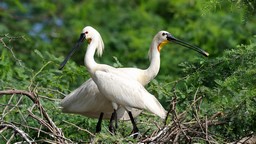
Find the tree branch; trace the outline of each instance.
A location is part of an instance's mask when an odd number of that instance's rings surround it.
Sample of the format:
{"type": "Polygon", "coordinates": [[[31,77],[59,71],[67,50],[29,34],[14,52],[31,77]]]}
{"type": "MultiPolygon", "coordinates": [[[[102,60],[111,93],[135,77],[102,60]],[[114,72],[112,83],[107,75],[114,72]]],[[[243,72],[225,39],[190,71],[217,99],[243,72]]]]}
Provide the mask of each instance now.
{"type": "Polygon", "coordinates": [[[25,95],[31,99],[34,103],[37,103],[36,98],[36,97],[35,93],[21,90],[17,90],[13,89],[14,90],[8,90],[0,91],[0,96],[3,95],[9,95],[18,94],[25,95]]]}
{"type": "Polygon", "coordinates": [[[7,45],[4,40],[4,38],[6,38],[10,41],[9,42],[13,40],[21,38],[25,40],[26,40],[25,37],[26,36],[22,36],[12,37],[8,35],[10,34],[3,34],[5,35],[1,35],[0,38],[0,42],[3,46],[3,47],[8,49],[11,53],[14,59],[18,62],[20,66],[23,66],[21,62],[23,61],[19,59],[18,59],[14,53],[13,50],[14,49],[8,46],[7,45]]]}
{"type": "Polygon", "coordinates": [[[42,115],[43,117],[42,119],[38,117],[35,115],[30,111],[29,115],[33,118],[37,120],[40,124],[48,128],[53,134],[57,136],[56,139],[59,143],[65,143],[65,138],[61,130],[62,129],[59,129],[51,119],[43,107],[40,103],[38,99],[38,98],[34,92],[27,91],[21,90],[16,90],[12,89],[14,90],[8,90],[0,91],[0,96],[5,95],[10,95],[17,94],[24,95],[31,99],[42,115]],[[43,120],[44,117],[45,120],[43,120]]]}
{"type": "Polygon", "coordinates": [[[2,122],[0,125],[0,127],[4,129],[5,128],[10,128],[14,130],[16,132],[20,134],[20,136],[24,138],[27,142],[31,144],[32,143],[35,141],[31,140],[30,141],[29,135],[22,130],[17,127],[14,125],[10,123],[2,122]]]}

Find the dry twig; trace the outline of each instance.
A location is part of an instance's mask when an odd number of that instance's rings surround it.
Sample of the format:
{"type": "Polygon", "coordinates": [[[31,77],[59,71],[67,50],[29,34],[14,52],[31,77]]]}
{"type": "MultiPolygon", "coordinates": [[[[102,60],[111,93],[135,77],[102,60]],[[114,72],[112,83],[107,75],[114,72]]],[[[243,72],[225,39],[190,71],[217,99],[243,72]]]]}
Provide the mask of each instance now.
{"type": "MultiPolygon", "coordinates": [[[[12,97],[17,95],[21,95],[22,96],[19,100],[15,106],[17,107],[17,106],[20,102],[22,97],[25,96],[29,98],[33,103],[32,107],[28,110],[28,116],[32,117],[35,120],[39,122],[40,126],[40,127],[44,126],[46,128],[50,131],[49,136],[53,138],[54,138],[54,143],[71,143],[72,141],[64,137],[63,133],[62,133],[61,129],[58,128],[49,116],[44,108],[41,104],[38,97],[35,92],[19,90],[13,90],[15,89],[11,90],[0,91],[0,97],[4,95],[12,95],[12,97]],[[40,117],[33,113],[33,111],[36,107],[38,111],[39,109],[40,117]]],[[[13,129],[16,130],[22,130],[16,125],[12,124],[12,125],[9,125],[9,127],[12,126],[13,129]]],[[[37,129],[38,135],[39,137],[41,130],[41,128],[39,129],[37,129]]],[[[3,125],[4,124],[2,123],[7,123],[2,120],[1,126],[7,126],[5,125],[7,124],[3,125]]],[[[23,115],[22,117],[25,122],[27,122],[26,121],[23,115]]],[[[23,134],[22,137],[25,138],[26,135],[23,134]]],[[[3,119],[5,115],[3,115],[1,119],[3,119]]],[[[11,138],[8,140],[11,141],[11,138]]],[[[27,127],[28,129],[28,126],[24,126],[27,127]]],[[[5,109],[7,109],[6,107],[5,109]]]]}
{"type": "Polygon", "coordinates": [[[23,61],[19,59],[18,59],[14,53],[13,50],[14,49],[8,46],[7,45],[5,41],[3,40],[6,39],[10,42],[17,39],[21,39],[19,38],[26,40],[25,37],[26,36],[21,36],[13,37],[8,35],[10,34],[3,34],[5,35],[1,35],[0,38],[0,42],[3,46],[3,47],[8,49],[11,53],[14,59],[18,62],[20,66],[23,66],[21,62],[23,61]]]}
{"type": "Polygon", "coordinates": [[[142,138],[140,142],[148,143],[152,142],[157,143],[177,143],[181,142],[190,143],[196,140],[202,140],[208,143],[217,143],[216,139],[215,141],[213,134],[209,132],[209,127],[215,125],[220,125],[225,123],[226,122],[216,120],[216,117],[220,116],[222,114],[219,112],[210,116],[210,118],[206,116],[204,117],[200,115],[200,106],[202,101],[202,97],[200,95],[198,98],[199,92],[199,87],[195,92],[193,101],[184,111],[179,113],[176,108],[177,108],[177,97],[175,88],[176,84],[175,85],[172,90],[174,95],[172,100],[170,103],[170,108],[168,112],[168,118],[169,116],[171,120],[172,121],[167,122],[167,117],[164,124],[166,124],[164,126],[151,136],[142,138]],[[188,114],[192,114],[193,117],[189,118],[188,114]]]}
{"type": "MultiPolygon", "coordinates": [[[[27,133],[26,133],[22,130],[17,127],[13,124],[5,122],[1,122],[0,125],[1,129],[4,128],[8,128],[12,129],[16,132],[23,138],[27,141],[26,142],[30,143],[30,144],[34,142],[32,139],[31,141],[31,139],[27,133]]],[[[13,137],[9,138],[12,139],[12,138],[13,137]]]]}

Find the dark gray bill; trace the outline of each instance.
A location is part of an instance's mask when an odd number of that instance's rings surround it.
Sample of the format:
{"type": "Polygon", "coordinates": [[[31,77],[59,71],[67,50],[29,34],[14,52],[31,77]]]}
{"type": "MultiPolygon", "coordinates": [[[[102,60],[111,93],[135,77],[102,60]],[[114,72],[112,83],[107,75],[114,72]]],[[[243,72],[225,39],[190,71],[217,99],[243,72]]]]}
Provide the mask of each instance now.
{"type": "Polygon", "coordinates": [[[78,49],[84,40],[85,38],[85,34],[83,33],[81,34],[79,39],[75,45],[71,50],[67,56],[64,60],[60,65],[59,70],[63,69],[63,68],[67,62],[74,53],[76,50],[77,49],[78,49]]]}
{"type": "Polygon", "coordinates": [[[178,39],[174,37],[170,34],[167,34],[167,40],[171,41],[175,43],[191,49],[198,52],[199,53],[207,57],[209,56],[209,53],[208,53],[200,48],[192,45],[188,43],[178,39]]]}

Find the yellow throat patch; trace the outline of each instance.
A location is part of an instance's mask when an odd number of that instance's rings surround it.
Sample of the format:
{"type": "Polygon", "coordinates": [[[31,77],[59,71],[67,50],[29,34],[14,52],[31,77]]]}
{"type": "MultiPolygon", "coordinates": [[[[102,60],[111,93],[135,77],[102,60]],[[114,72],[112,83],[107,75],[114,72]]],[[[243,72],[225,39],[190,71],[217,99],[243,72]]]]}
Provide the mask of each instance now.
{"type": "Polygon", "coordinates": [[[160,52],[160,51],[164,45],[165,45],[170,41],[166,40],[162,42],[158,45],[158,47],[157,48],[159,52],[160,52]]]}

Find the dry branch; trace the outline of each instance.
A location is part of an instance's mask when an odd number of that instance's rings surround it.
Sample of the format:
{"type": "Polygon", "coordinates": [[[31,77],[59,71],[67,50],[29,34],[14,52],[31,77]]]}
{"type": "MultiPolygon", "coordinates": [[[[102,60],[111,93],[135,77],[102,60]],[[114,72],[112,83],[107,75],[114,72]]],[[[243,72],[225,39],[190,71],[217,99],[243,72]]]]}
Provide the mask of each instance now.
{"type": "Polygon", "coordinates": [[[243,138],[237,141],[236,141],[228,144],[255,144],[256,142],[256,135],[254,134],[250,134],[252,135],[243,138]]]}
{"type": "Polygon", "coordinates": [[[10,42],[17,39],[21,39],[26,40],[25,37],[26,36],[16,36],[18,37],[9,36],[9,34],[3,34],[5,35],[1,35],[0,38],[0,42],[3,46],[4,48],[8,49],[11,53],[14,59],[18,62],[20,66],[23,66],[21,62],[23,61],[19,59],[18,59],[14,53],[13,50],[14,49],[8,46],[7,45],[5,41],[3,40],[6,39],[10,42]]]}
{"type": "Polygon", "coordinates": [[[0,128],[2,129],[7,128],[12,129],[17,133],[23,138],[27,141],[26,142],[30,143],[30,144],[34,142],[33,139],[32,141],[30,137],[29,139],[29,135],[22,130],[17,127],[13,124],[5,122],[1,122],[0,124],[0,128]]]}
{"type": "Polygon", "coordinates": [[[0,96],[3,95],[11,95],[16,94],[25,95],[31,99],[35,104],[36,102],[35,94],[33,92],[29,92],[22,90],[16,90],[12,89],[14,90],[8,90],[0,91],[0,96]]]}
{"type": "Polygon", "coordinates": [[[168,115],[166,119],[165,120],[164,126],[155,133],[152,135],[148,137],[143,137],[141,138],[141,142],[146,143],[177,143],[181,142],[188,143],[192,143],[196,140],[204,141],[207,143],[217,143],[217,140],[214,139],[214,135],[209,131],[209,127],[216,125],[221,125],[227,122],[223,121],[220,121],[215,118],[220,117],[222,113],[219,112],[210,116],[206,116],[204,117],[200,115],[201,109],[200,111],[200,107],[202,100],[202,96],[198,96],[199,94],[199,89],[197,89],[194,95],[193,102],[182,112],[178,112],[177,109],[177,97],[175,87],[172,89],[174,95],[171,102],[170,103],[170,107],[168,111],[168,115]],[[168,123],[167,121],[168,117],[171,119],[168,123]]]}
{"type": "MultiPolygon", "coordinates": [[[[8,90],[0,91],[0,96],[7,95],[18,95],[27,96],[33,103],[32,107],[28,111],[28,116],[32,117],[35,120],[40,124],[40,127],[43,126],[49,130],[50,132],[49,136],[54,138],[54,143],[71,143],[71,141],[65,138],[60,128],[58,128],[49,116],[44,108],[41,104],[35,92],[20,90],[16,90],[12,89],[14,90],[8,90]],[[36,107],[40,114],[40,117],[33,113],[32,110],[36,107]]],[[[11,125],[17,128],[19,128],[13,124],[11,125]]],[[[40,129],[38,129],[38,134],[40,134],[40,129]]],[[[18,105],[18,104],[19,103],[15,104],[18,105]]],[[[23,134],[22,136],[24,137],[23,134]]],[[[16,130],[15,128],[14,130],[16,130]]]]}

